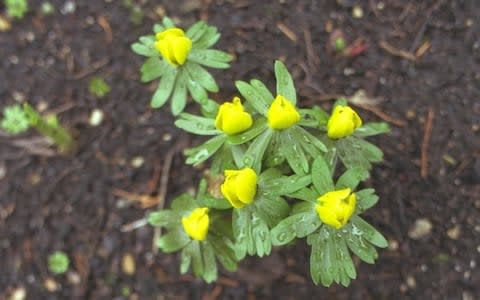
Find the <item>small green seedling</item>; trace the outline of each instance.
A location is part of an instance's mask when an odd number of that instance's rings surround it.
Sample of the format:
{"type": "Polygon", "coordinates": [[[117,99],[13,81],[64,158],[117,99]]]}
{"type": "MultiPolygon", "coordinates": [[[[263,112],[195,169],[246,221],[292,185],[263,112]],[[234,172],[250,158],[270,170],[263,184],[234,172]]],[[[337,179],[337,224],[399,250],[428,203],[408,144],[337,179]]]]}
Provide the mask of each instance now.
{"type": "Polygon", "coordinates": [[[343,53],[345,51],[346,47],[346,42],[344,38],[340,37],[339,37],[335,39],[335,51],[339,53],[343,53]]]}
{"type": "Polygon", "coordinates": [[[99,98],[103,98],[105,96],[109,93],[111,89],[109,85],[105,82],[105,80],[99,77],[95,77],[90,80],[89,85],[89,92],[99,98]]]}
{"type": "Polygon", "coordinates": [[[42,3],[41,7],[41,11],[43,15],[51,15],[55,12],[55,8],[53,4],[47,1],[46,1],[42,3]]]}
{"type": "Polygon", "coordinates": [[[42,117],[33,107],[26,103],[24,105],[24,112],[26,115],[30,125],[43,135],[51,139],[59,148],[61,152],[69,152],[73,147],[74,141],[70,133],[64,128],[59,124],[58,120],[55,115],[51,115],[46,117],[42,117]]]}
{"type": "Polygon", "coordinates": [[[22,19],[26,13],[28,9],[28,4],[26,0],[5,0],[5,4],[7,13],[10,17],[15,18],[22,19]]]}
{"type": "Polygon", "coordinates": [[[70,133],[60,125],[55,115],[43,117],[32,107],[29,104],[25,103],[23,108],[19,105],[6,106],[3,111],[4,116],[0,123],[0,128],[11,134],[19,134],[26,131],[31,127],[35,128],[39,132],[43,135],[51,139],[59,148],[61,152],[69,152],[73,147],[74,141],[70,133]]]}
{"type": "Polygon", "coordinates": [[[70,261],[69,260],[68,256],[62,251],[57,251],[48,257],[48,267],[51,272],[55,274],[63,274],[68,270],[70,261]]]}
{"type": "Polygon", "coordinates": [[[13,134],[19,134],[28,130],[30,126],[27,116],[23,110],[20,105],[11,105],[13,106],[8,106],[4,108],[3,113],[4,116],[0,123],[0,127],[7,132],[13,134]]]}

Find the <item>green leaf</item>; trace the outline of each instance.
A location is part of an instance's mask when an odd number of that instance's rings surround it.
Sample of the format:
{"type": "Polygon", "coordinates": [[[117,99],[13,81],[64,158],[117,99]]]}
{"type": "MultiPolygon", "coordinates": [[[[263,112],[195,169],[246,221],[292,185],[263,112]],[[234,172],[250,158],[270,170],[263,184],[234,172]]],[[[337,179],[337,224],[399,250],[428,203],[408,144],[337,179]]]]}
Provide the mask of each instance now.
{"type": "Polygon", "coordinates": [[[189,238],[185,232],[178,227],[179,229],[170,231],[166,234],[160,237],[156,242],[157,247],[161,249],[163,252],[168,253],[175,252],[181,249],[191,242],[190,238],[189,238]]]}
{"type": "Polygon", "coordinates": [[[288,204],[282,197],[273,195],[266,195],[264,194],[256,197],[254,205],[256,209],[256,212],[260,217],[268,226],[268,227],[272,227],[276,225],[289,214],[290,208],[288,204]]]}
{"type": "Polygon", "coordinates": [[[209,233],[209,241],[214,251],[217,258],[224,268],[231,272],[236,271],[237,267],[237,260],[235,256],[235,246],[230,240],[223,236],[217,235],[213,235],[209,233]]]}
{"type": "Polygon", "coordinates": [[[315,188],[320,195],[322,195],[326,193],[334,190],[334,185],[331,176],[331,171],[323,157],[319,157],[314,160],[312,167],[312,181],[315,188]]]}
{"type": "Polygon", "coordinates": [[[251,224],[250,213],[247,207],[240,209],[233,209],[232,224],[233,233],[235,237],[235,251],[236,257],[239,261],[244,258],[247,252],[248,245],[252,239],[251,230],[251,224]]]}
{"type": "Polygon", "coordinates": [[[244,156],[243,161],[245,167],[250,167],[254,169],[259,174],[261,170],[261,166],[265,151],[268,146],[271,139],[274,133],[275,132],[268,127],[264,132],[255,138],[247,150],[244,156]]]}
{"type": "Polygon", "coordinates": [[[148,82],[156,79],[162,76],[169,68],[169,66],[165,65],[168,63],[166,62],[161,60],[160,58],[156,57],[151,57],[145,61],[140,70],[141,70],[141,81],[144,82],[148,82]]]}
{"type": "Polygon", "coordinates": [[[234,58],[229,54],[220,50],[208,49],[193,49],[189,54],[188,59],[199,64],[209,67],[221,69],[225,69],[230,67],[229,62],[234,58]]]}
{"type": "Polygon", "coordinates": [[[295,173],[301,175],[306,174],[309,170],[309,163],[305,153],[299,142],[292,133],[293,132],[291,128],[283,130],[278,134],[282,135],[280,137],[281,146],[280,150],[281,154],[285,157],[289,165],[295,173]]]}
{"type": "Polygon", "coordinates": [[[160,211],[152,212],[148,215],[147,219],[149,224],[153,226],[160,227],[167,227],[167,228],[178,225],[180,221],[180,216],[177,214],[169,210],[162,210],[160,211]]]}
{"type": "Polygon", "coordinates": [[[382,234],[378,232],[375,228],[358,216],[354,216],[351,220],[352,224],[352,228],[353,226],[357,227],[360,232],[362,232],[362,236],[368,241],[374,245],[381,248],[386,248],[388,245],[388,241],[384,238],[382,234]]]}
{"type": "Polygon", "coordinates": [[[265,116],[266,116],[268,110],[270,105],[274,98],[266,99],[264,95],[258,89],[253,87],[249,84],[243,81],[236,81],[235,84],[237,88],[241,94],[246,100],[256,111],[265,116]]]}
{"type": "Polygon", "coordinates": [[[353,234],[356,232],[349,230],[347,235],[346,242],[350,250],[363,261],[369,264],[373,264],[376,258],[378,258],[378,254],[374,246],[369,243],[363,239],[361,234],[353,234]]]}
{"type": "Polygon", "coordinates": [[[153,27],[153,31],[154,33],[158,33],[164,31],[166,29],[163,25],[159,24],[154,24],[153,27]]]}
{"type": "Polygon", "coordinates": [[[276,246],[288,244],[290,242],[295,238],[302,238],[316,231],[321,225],[321,223],[316,213],[312,211],[308,211],[292,215],[284,219],[275,226],[271,231],[272,243],[276,246]]]}
{"type": "Polygon", "coordinates": [[[208,27],[208,25],[203,21],[199,21],[194,24],[187,30],[186,35],[188,37],[193,41],[191,42],[195,42],[202,37],[208,27]]]}
{"type": "Polygon", "coordinates": [[[204,49],[208,48],[212,46],[219,40],[220,36],[216,27],[212,26],[208,26],[201,37],[193,43],[192,48],[197,49],[204,49]]]}
{"type": "Polygon", "coordinates": [[[250,255],[256,255],[262,257],[271,253],[272,246],[270,234],[269,229],[266,223],[262,219],[257,217],[254,212],[252,215],[252,237],[254,240],[253,242],[255,246],[254,250],[249,252],[250,255]]]}
{"type": "Polygon", "coordinates": [[[198,103],[202,105],[202,106],[207,103],[208,99],[208,95],[206,91],[201,85],[190,78],[190,75],[188,75],[187,83],[187,87],[189,92],[194,100],[198,103]]]}
{"type": "Polygon", "coordinates": [[[0,127],[6,131],[12,134],[19,134],[28,130],[30,126],[29,120],[26,114],[20,105],[12,105],[10,106],[6,106],[3,110],[3,114],[4,116],[0,123],[0,127]]]}
{"type": "Polygon", "coordinates": [[[153,47],[151,46],[147,46],[141,43],[135,43],[131,45],[131,47],[132,51],[139,55],[149,57],[157,57],[159,56],[159,52],[153,47]]]}
{"type": "Polygon", "coordinates": [[[171,110],[173,115],[176,116],[181,113],[184,109],[186,105],[187,101],[187,89],[185,80],[183,74],[185,73],[179,73],[173,92],[171,103],[171,110]]]}
{"type": "MultiPolygon", "coordinates": [[[[311,175],[292,175],[290,176],[284,176],[271,178],[267,179],[262,182],[259,182],[259,186],[260,186],[262,190],[267,191],[271,194],[280,195],[284,195],[291,194],[305,187],[311,183],[311,175]]],[[[262,177],[265,172],[260,176],[262,177]]]]}
{"type": "Polygon", "coordinates": [[[190,267],[192,258],[191,254],[192,252],[191,248],[192,246],[192,242],[185,247],[183,248],[181,252],[180,265],[180,272],[181,274],[185,274],[188,270],[190,267]]]}
{"type": "Polygon", "coordinates": [[[327,122],[329,118],[329,114],[326,113],[321,107],[317,106],[313,106],[312,108],[306,109],[301,109],[299,110],[302,117],[299,123],[300,126],[306,126],[310,127],[317,128],[322,125],[326,125],[327,122]]]}
{"type": "Polygon", "coordinates": [[[187,157],[186,164],[197,165],[203,162],[209,158],[225,143],[226,139],[226,135],[218,135],[209,140],[203,144],[193,148],[186,149],[184,152],[187,157]]]}
{"type": "Polygon", "coordinates": [[[370,189],[364,189],[355,193],[357,197],[357,207],[359,208],[360,212],[362,212],[372,207],[378,202],[379,198],[375,193],[374,189],[368,188],[370,189]]]}
{"type": "Polygon", "coordinates": [[[176,126],[188,132],[193,133],[199,135],[217,135],[222,133],[215,127],[214,120],[209,118],[202,117],[187,113],[181,113],[175,123],[176,126]]]}
{"type": "Polygon", "coordinates": [[[341,175],[337,182],[336,187],[336,189],[350,188],[353,192],[354,191],[360,182],[366,180],[369,176],[370,175],[368,171],[360,167],[355,167],[350,169],[349,169],[341,175]]]}
{"type": "Polygon", "coordinates": [[[206,207],[215,209],[219,210],[223,210],[232,208],[231,204],[226,200],[222,198],[216,198],[212,196],[204,195],[203,196],[198,198],[197,201],[199,206],[202,207],[206,207]]]}
{"type": "Polygon", "coordinates": [[[174,87],[177,75],[176,69],[171,71],[167,71],[160,81],[156,91],[153,95],[150,103],[152,108],[159,108],[163,106],[166,102],[171,94],[174,87]]]}
{"type": "Polygon", "coordinates": [[[192,195],[191,195],[187,193],[184,193],[174,199],[171,204],[171,209],[175,212],[180,213],[178,214],[183,215],[192,210],[196,208],[197,206],[194,201],[195,201],[192,195]]]}
{"type": "Polygon", "coordinates": [[[187,71],[191,80],[198,83],[199,84],[205,89],[211,92],[218,92],[219,89],[212,75],[201,66],[199,64],[192,62],[187,61],[184,65],[184,67],[187,71]]]}
{"type": "Polygon", "coordinates": [[[288,197],[302,200],[315,204],[318,197],[324,194],[319,195],[316,191],[308,188],[303,188],[293,193],[288,194],[288,197]]]}
{"type": "Polygon", "coordinates": [[[193,272],[196,277],[202,277],[205,271],[204,266],[201,249],[200,248],[200,243],[197,241],[192,241],[191,246],[191,250],[192,264],[193,272]]]}
{"type": "Polygon", "coordinates": [[[291,102],[295,106],[297,101],[296,97],[296,93],[294,85],[293,80],[285,65],[281,61],[277,60],[275,63],[275,74],[277,85],[277,95],[281,95],[291,102]]]}
{"type": "Polygon", "coordinates": [[[347,168],[361,167],[362,168],[368,170],[371,168],[371,162],[379,162],[383,160],[383,152],[379,148],[368,142],[354,136],[350,136],[340,140],[337,143],[337,147],[339,156],[342,161],[347,168]]]}
{"type": "Polygon", "coordinates": [[[360,137],[364,137],[376,135],[390,132],[391,130],[389,124],[384,122],[369,122],[360,127],[355,130],[354,135],[360,137]]]}
{"type": "Polygon", "coordinates": [[[348,99],[344,97],[339,97],[341,98],[337,98],[333,105],[332,110],[333,111],[335,107],[339,105],[344,106],[348,105],[348,99]]]}
{"type": "Polygon", "coordinates": [[[237,145],[245,143],[251,140],[256,137],[266,129],[267,129],[267,122],[265,118],[261,117],[255,120],[251,128],[248,130],[244,132],[234,135],[229,135],[228,137],[228,141],[230,144],[237,145]]]}
{"type": "Polygon", "coordinates": [[[269,107],[272,102],[273,102],[275,97],[272,94],[265,84],[259,80],[253,78],[250,82],[251,85],[255,90],[258,96],[261,97],[263,102],[268,104],[269,107]]]}
{"type": "Polygon", "coordinates": [[[217,265],[216,263],[214,251],[211,245],[207,242],[201,244],[202,251],[203,253],[204,271],[202,277],[207,283],[210,283],[216,280],[218,275],[217,272],[217,265]]]}
{"type": "Polygon", "coordinates": [[[320,234],[313,234],[308,237],[309,243],[311,245],[310,264],[310,273],[313,281],[316,286],[322,281],[322,274],[326,272],[326,271],[322,269],[322,265],[323,247],[322,239],[320,238],[320,234]]]}
{"type": "Polygon", "coordinates": [[[176,27],[174,22],[173,21],[173,20],[168,17],[164,17],[162,20],[163,26],[167,29],[171,28],[176,27]]]}
{"type": "Polygon", "coordinates": [[[295,126],[291,128],[292,133],[297,141],[301,141],[301,144],[310,155],[315,159],[318,155],[318,150],[323,152],[327,152],[327,148],[322,141],[321,141],[316,137],[306,130],[299,126],[295,126]],[[311,147],[315,148],[317,149],[310,149],[311,147]]]}

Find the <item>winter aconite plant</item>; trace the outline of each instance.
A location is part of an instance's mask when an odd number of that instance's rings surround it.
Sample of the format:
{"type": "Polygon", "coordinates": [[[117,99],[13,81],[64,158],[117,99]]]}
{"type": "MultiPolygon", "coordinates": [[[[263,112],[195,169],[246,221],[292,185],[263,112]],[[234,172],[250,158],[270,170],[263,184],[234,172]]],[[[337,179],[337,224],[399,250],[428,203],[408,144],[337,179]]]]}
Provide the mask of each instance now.
{"type": "Polygon", "coordinates": [[[148,58],[141,68],[141,82],[149,82],[159,78],[160,82],[151,99],[151,108],[161,108],[170,97],[172,114],[177,115],[183,111],[187,102],[187,96],[191,95],[194,100],[202,105],[209,102],[207,92],[218,92],[219,88],[214,78],[204,67],[223,69],[229,68],[229,63],[232,59],[231,55],[222,51],[210,49],[220,38],[217,28],[209,25],[202,21],[197,22],[186,31],[176,26],[170,18],[164,18],[162,25],[156,24],[153,29],[155,34],[140,37],[139,42],[132,44],[132,51],[148,58]]]}
{"type": "Polygon", "coordinates": [[[191,76],[189,64],[207,63],[212,66],[227,67],[227,59],[197,59],[199,51],[213,44],[215,30],[200,21],[184,34],[167,19],[162,27],[157,26],[158,36],[141,38],[142,44],[134,44],[135,51],[151,57],[142,68],[142,79],[162,77],[153,102],[154,106],[161,106],[173,90],[172,112],[179,114],[175,125],[195,135],[210,136],[204,143],[184,151],[187,164],[198,165],[210,161],[208,177],[202,180],[196,196],[182,194],[172,201],[170,208],[150,213],[148,220],[151,225],[167,228],[167,232],[157,240],[157,246],[165,252],[180,252],[180,271],[185,274],[191,266],[194,274],[209,282],[216,280],[218,272],[217,261],[228,271],[234,271],[240,261],[248,255],[265,256],[270,254],[273,247],[305,241],[311,250],[310,271],[314,283],[329,286],[334,282],[347,286],[357,276],[352,254],[371,264],[378,258],[376,247],[387,247],[387,240],[361,216],[379,200],[373,189],[362,187],[362,182],[369,178],[372,164],[382,160],[383,154],[379,148],[366,141],[365,137],[387,132],[389,128],[385,123],[364,123],[360,115],[343,99],[337,100],[330,114],[318,106],[302,108],[290,73],[282,61],[275,61],[274,68],[276,86],[274,91],[258,79],[235,82],[239,93],[220,105],[211,100],[198,101],[206,98],[206,93],[197,94],[194,87],[206,87],[199,77],[191,76]],[[186,82],[192,97],[201,105],[202,116],[183,112],[187,95],[176,90],[186,82]],[[183,76],[178,87],[174,76],[183,76]]]}

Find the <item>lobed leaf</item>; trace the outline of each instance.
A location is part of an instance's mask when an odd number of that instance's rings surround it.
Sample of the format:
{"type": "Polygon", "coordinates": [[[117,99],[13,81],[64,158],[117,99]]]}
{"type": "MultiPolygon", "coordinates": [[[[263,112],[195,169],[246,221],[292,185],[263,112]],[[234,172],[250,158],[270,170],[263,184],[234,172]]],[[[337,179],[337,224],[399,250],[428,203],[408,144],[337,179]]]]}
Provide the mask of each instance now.
{"type": "Polygon", "coordinates": [[[294,85],[293,80],[285,65],[281,61],[277,60],[274,65],[276,81],[277,95],[281,95],[291,102],[295,105],[297,101],[295,88],[294,85]]]}

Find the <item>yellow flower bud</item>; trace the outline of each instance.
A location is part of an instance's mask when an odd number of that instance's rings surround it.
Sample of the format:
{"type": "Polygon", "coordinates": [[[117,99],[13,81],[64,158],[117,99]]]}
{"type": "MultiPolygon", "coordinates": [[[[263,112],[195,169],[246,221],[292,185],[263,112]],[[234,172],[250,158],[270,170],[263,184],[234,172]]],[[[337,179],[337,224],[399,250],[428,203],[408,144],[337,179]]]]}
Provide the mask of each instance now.
{"type": "Polygon", "coordinates": [[[328,131],[327,134],[329,138],[333,139],[337,139],[345,137],[353,133],[355,129],[362,126],[362,121],[358,115],[353,109],[348,106],[337,105],[328,121],[327,126],[328,131]]]}
{"type": "Polygon", "coordinates": [[[257,175],[253,169],[249,168],[245,168],[241,170],[225,170],[224,174],[225,176],[225,180],[221,187],[221,191],[224,196],[231,204],[235,208],[242,208],[246,205],[252,202],[255,196],[257,187],[257,175]]]}
{"type": "Polygon", "coordinates": [[[240,98],[234,96],[232,102],[227,102],[221,105],[217,114],[215,121],[215,125],[217,129],[221,130],[228,135],[236,134],[244,131],[248,129],[252,126],[252,118],[249,113],[244,111],[244,107],[241,103],[240,98]]]}
{"type": "Polygon", "coordinates": [[[287,99],[280,95],[278,95],[272,103],[267,113],[268,123],[271,128],[276,129],[284,129],[288,128],[297,123],[300,119],[300,115],[293,104],[287,99]]]}
{"type": "Polygon", "coordinates": [[[205,208],[197,208],[192,211],[188,217],[182,217],[182,222],[183,228],[189,237],[195,240],[201,241],[205,240],[209,227],[209,223],[208,208],[204,207],[205,208]]]}
{"type": "Polygon", "coordinates": [[[190,38],[186,37],[183,30],[179,28],[171,28],[156,34],[156,38],[155,47],[161,54],[165,60],[169,63],[174,66],[183,65],[185,62],[192,46],[192,42],[190,38]]]}
{"type": "Polygon", "coordinates": [[[345,188],[345,189],[329,192],[323,195],[317,199],[317,204],[315,208],[319,216],[323,223],[327,224],[337,229],[343,227],[348,221],[355,210],[356,202],[356,197],[355,193],[352,193],[350,188],[345,188]]]}

